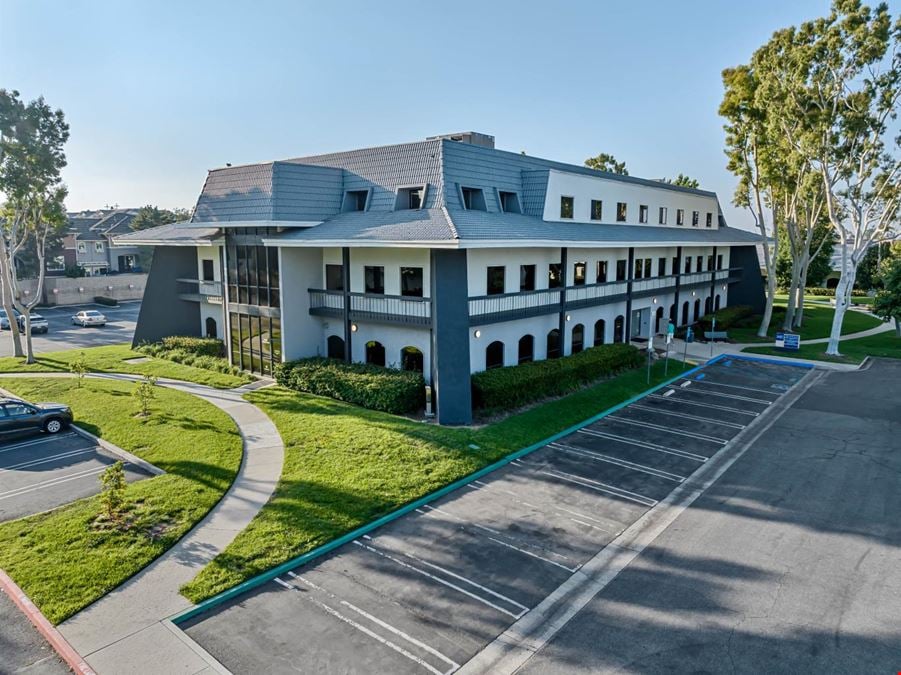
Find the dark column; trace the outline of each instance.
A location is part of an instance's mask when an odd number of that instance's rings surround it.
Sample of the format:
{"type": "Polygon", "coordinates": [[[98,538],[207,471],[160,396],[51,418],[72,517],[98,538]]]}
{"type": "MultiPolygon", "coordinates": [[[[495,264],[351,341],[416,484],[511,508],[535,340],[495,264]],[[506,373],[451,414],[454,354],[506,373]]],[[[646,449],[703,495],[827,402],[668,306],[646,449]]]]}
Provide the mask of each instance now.
{"type": "Polygon", "coordinates": [[[625,329],[624,342],[628,344],[631,340],[632,300],[632,295],[634,272],[634,248],[630,247],[628,255],[627,272],[627,286],[626,309],[624,331],[625,329]]]}
{"type": "Polygon", "coordinates": [[[568,248],[561,246],[561,273],[560,302],[558,320],[559,342],[559,354],[561,358],[565,355],[566,313],[566,295],[568,256],[568,248]]]}
{"type": "MultiPolygon", "coordinates": [[[[755,245],[748,246],[734,246],[730,248],[730,263],[729,268],[742,268],[734,274],[740,275],[740,280],[736,283],[730,284],[729,291],[728,305],[747,305],[752,307],[755,313],[762,313],[765,306],[765,284],[760,269],[760,264],[755,245]]],[[[730,277],[735,275],[730,271],[730,277]]]]}
{"type": "Polygon", "coordinates": [[[155,342],[166,336],[178,335],[201,336],[200,311],[200,302],[179,299],[179,292],[196,292],[196,288],[179,289],[178,278],[196,279],[198,275],[197,251],[195,247],[168,247],[162,246],[155,249],[153,263],[148,276],[132,343],[133,347],[143,342],[155,342]]]}
{"type": "Polygon", "coordinates": [[[431,290],[432,336],[431,364],[432,368],[432,385],[437,405],[437,417],[440,424],[456,425],[472,423],[470,368],[470,343],[467,262],[466,251],[432,249],[431,254],[431,290]]]}
{"type": "Polygon", "coordinates": [[[716,268],[717,248],[715,245],[712,250],[711,267],[713,268],[711,274],[710,301],[711,313],[714,313],[714,299],[716,292],[716,268]]]}
{"type": "Polygon", "coordinates": [[[352,361],[352,322],[350,316],[350,247],[342,247],[342,271],[343,305],[344,341],[345,361],[349,363],[352,361]]]}
{"type": "Polygon", "coordinates": [[[675,273],[677,275],[675,281],[675,286],[674,303],[676,307],[676,315],[674,321],[674,326],[679,326],[681,313],[680,302],[680,286],[682,271],[682,248],[680,245],[677,249],[677,259],[675,273]]]}

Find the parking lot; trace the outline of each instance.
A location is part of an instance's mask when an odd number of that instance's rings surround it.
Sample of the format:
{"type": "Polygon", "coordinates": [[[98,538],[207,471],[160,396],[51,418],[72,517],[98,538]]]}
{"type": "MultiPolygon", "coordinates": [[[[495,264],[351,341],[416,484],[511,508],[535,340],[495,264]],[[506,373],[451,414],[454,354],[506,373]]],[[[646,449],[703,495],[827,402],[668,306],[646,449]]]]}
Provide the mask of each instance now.
{"type": "MultiPolygon", "coordinates": [[[[39,354],[46,352],[131,342],[140,308],[140,302],[127,302],[115,307],[108,307],[91,304],[61,307],[39,308],[33,311],[48,320],[49,328],[47,334],[36,334],[32,336],[35,352],[39,354]],[[80,327],[72,324],[71,317],[81,310],[98,310],[108,318],[108,323],[102,327],[80,327]]],[[[0,331],[0,356],[11,356],[13,353],[9,331],[0,331]]]]}
{"type": "Polygon", "coordinates": [[[227,668],[235,672],[429,672],[441,675],[454,671],[578,571],[580,567],[700,467],[808,373],[804,368],[726,357],[510,464],[305,566],[297,568],[180,626],[227,668]]]}
{"type": "MultiPolygon", "coordinates": [[[[119,459],[92,441],[71,431],[64,431],[56,435],[21,435],[15,439],[7,438],[0,445],[0,522],[48,510],[100,492],[99,473],[119,459]]],[[[125,467],[127,480],[132,481],[151,476],[142,469],[126,463],[125,467]]]]}

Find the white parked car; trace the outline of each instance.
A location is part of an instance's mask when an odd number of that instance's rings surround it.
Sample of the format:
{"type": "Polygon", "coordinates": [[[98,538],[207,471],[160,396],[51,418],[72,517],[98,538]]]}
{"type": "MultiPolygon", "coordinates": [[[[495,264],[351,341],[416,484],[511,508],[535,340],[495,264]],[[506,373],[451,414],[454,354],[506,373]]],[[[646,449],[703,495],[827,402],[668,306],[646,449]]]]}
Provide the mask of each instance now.
{"type": "Polygon", "coordinates": [[[82,327],[93,326],[104,326],[108,319],[98,311],[94,310],[82,310],[72,317],[72,323],[75,325],[81,325],[82,327]]]}

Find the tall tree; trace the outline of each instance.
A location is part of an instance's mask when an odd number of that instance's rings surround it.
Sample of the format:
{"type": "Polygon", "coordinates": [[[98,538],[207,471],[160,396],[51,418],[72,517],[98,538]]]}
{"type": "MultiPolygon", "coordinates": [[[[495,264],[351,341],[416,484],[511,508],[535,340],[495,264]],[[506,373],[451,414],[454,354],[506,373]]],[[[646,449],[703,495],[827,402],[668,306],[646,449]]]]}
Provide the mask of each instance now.
{"type": "Polygon", "coordinates": [[[664,178],[663,182],[678,186],[696,189],[698,188],[700,184],[698,180],[690,177],[681,173],[679,173],[675,179],[664,178]]]}
{"type": "MultiPolygon", "coordinates": [[[[25,104],[17,91],[0,89],[0,190],[7,198],[0,236],[0,281],[3,287],[3,304],[9,318],[15,356],[22,356],[23,352],[17,323],[15,319],[14,305],[25,314],[31,309],[16,301],[17,281],[15,271],[16,258],[36,226],[40,228],[45,208],[65,194],[59,174],[66,163],[63,147],[69,136],[69,128],[61,110],[52,110],[42,97],[25,104]]],[[[31,324],[26,316],[26,329],[31,324]]]]}
{"type": "Polygon", "coordinates": [[[896,242],[891,246],[890,250],[879,266],[879,276],[882,288],[877,293],[874,300],[873,310],[875,314],[886,321],[890,320],[894,321],[897,336],[901,338],[901,242],[896,242]]]}
{"type": "Polygon", "coordinates": [[[602,171],[623,175],[629,175],[625,162],[620,162],[611,154],[605,153],[601,153],[596,156],[586,159],[584,163],[586,167],[602,171]]]}
{"type": "Polygon", "coordinates": [[[191,212],[187,209],[177,208],[173,210],[162,209],[153,205],[145,205],[139,209],[134,219],[131,221],[130,226],[133,230],[141,230],[166,224],[188,220],[191,218],[191,212]]]}

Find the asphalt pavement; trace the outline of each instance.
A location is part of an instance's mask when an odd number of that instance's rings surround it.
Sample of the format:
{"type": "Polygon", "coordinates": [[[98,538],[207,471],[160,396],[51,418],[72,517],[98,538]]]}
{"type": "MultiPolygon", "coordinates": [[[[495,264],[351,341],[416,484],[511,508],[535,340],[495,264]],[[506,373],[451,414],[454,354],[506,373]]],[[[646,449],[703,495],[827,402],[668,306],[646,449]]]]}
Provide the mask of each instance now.
{"type": "Polygon", "coordinates": [[[72,671],[58,656],[25,615],[4,592],[0,590],[0,658],[0,674],[45,675],[63,675],[72,671]]]}

